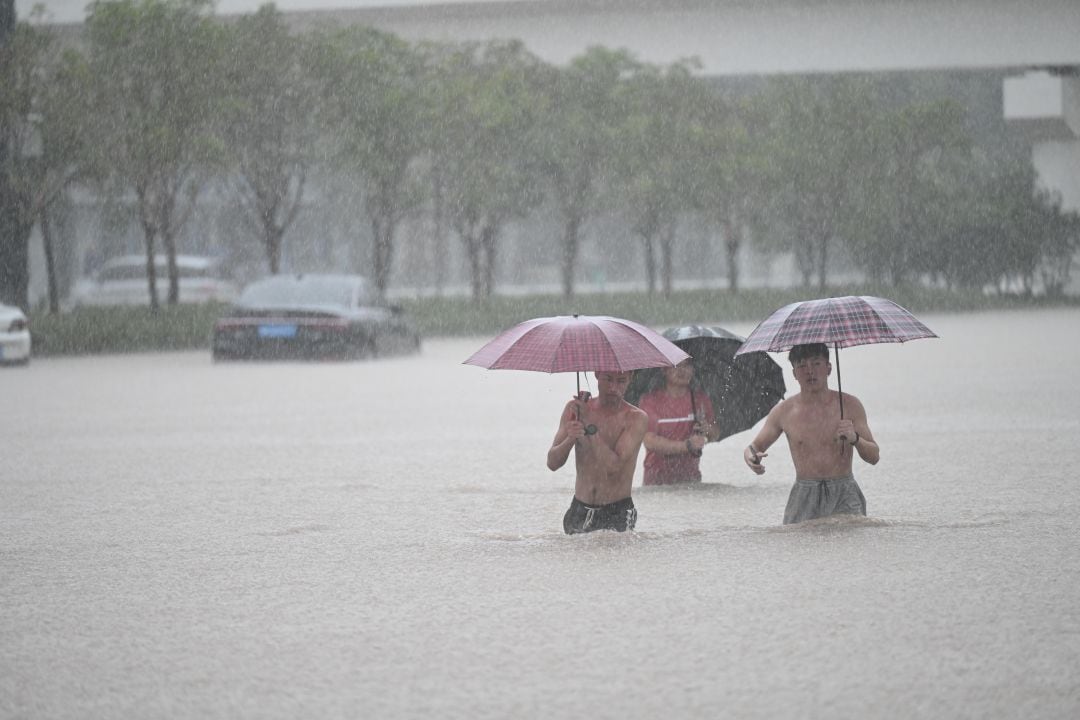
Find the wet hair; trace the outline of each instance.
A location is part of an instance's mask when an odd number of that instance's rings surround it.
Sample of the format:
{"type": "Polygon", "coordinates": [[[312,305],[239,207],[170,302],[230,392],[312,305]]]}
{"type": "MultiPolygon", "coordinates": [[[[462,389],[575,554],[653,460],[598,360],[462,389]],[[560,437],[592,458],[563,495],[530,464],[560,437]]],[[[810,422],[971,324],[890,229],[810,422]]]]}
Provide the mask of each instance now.
{"type": "Polygon", "coordinates": [[[826,344],[822,343],[797,345],[791,349],[788,356],[789,362],[793,365],[807,358],[820,357],[828,361],[829,357],[829,350],[826,344]]]}

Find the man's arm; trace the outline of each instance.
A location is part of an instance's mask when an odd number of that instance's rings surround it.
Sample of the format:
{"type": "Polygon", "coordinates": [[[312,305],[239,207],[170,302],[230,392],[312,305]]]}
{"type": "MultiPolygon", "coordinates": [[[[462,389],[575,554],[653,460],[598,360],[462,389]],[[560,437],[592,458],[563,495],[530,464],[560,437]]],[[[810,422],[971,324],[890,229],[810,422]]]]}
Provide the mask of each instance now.
{"type": "Polygon", "coordinates": [[[786,411],[786,400],[773,407],[770,411],[763,426],[749,446],[744,449],[744,461],[751,470],[757,474],[763,474],[765,470],[762,460],[768,455],[766,451],[780,436],[783,431],[783,416],[786,411]]]}
{"type": "Polygon", "coordinates": [[[876,465],[880,459],[880,448],[874,439],[866,418],[866,412],[861,402],[855,397],[845,393],[845,402],[847,409],[847,418],[841,421],[837,432],[854,448],[862,459],[869,464],[876,465]]]}
{"type": "Polygon", "coordinates": [[[572,449],[579,438],[584,436],[584,426],[577,418],[577,410],[576,401],[571,400],[566,405],[560,418],[560,424],[552,444],[547,455],[547,467],[553,471],[560,469],[566,462],[572,449]]]}
{"type": "Polygon", "coordinates": [[[645,448],[652,452],[662,455],[690,454],[692,450],[700,451],[700,446],[704,446],[705,436],[699,436],[696,441],[692,438],[688,440],[675,440],[664,438],[650,431],[645,433],[643,441],[645,448]]]}
{"type": "Polygon", "coordinates": [[[589,452],[594,453],[601,467],[608,473],[614,472],[622,468],[628,463],[635,463],[648,427],[648,415],[636,407],[632,412],[626,426],[618,439],[614,448],[610,448],[598,435],[586,436],[585,445],[589,452]]]}

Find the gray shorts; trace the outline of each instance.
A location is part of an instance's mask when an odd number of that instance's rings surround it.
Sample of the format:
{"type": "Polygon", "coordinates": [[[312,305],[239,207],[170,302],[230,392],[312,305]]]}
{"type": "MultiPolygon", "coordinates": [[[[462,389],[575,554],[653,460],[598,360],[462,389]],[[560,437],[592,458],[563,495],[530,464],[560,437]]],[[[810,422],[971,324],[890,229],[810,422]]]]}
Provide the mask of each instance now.
{"type": "Polygon", "coordinates": [[[838,514],[851,514],[866,515],[866,501],[852,474],[841,478],[811,479],[797,479],[791,490],[784,515],[784,524],[791,524],[838,514]]]}

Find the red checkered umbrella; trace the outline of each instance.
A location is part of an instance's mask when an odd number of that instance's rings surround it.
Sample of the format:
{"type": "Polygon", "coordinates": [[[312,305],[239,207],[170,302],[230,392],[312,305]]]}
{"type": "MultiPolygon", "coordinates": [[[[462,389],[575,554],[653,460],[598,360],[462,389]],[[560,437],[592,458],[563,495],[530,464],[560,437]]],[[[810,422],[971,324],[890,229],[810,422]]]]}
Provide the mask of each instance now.
{"type": "MultiPolygon", "coordinates": [[[[835,350],[838,390],[841,390],[840,379],[839,349],[863,344],[896,343],[937,336],[905,309],[890,300],[871,296],[845,296],[792,303],[776,311],[754,329],[734,355],[757,351],[784,352],[798,345],[820,343],[832,346],[835,350]]],[[[843,417],[843,408],[841,395],[841,417],[843,417]]]]}
{"type": "Polygon", "coordinates": [[[490,369],[516,369],[551,373],[594,371],[620,372],[651,367],[673,366],[690,356],[657,332],[635,322],[615,317],[574,315],[532,319],[521,323],[503,332],[463,362],[490,369]]]}

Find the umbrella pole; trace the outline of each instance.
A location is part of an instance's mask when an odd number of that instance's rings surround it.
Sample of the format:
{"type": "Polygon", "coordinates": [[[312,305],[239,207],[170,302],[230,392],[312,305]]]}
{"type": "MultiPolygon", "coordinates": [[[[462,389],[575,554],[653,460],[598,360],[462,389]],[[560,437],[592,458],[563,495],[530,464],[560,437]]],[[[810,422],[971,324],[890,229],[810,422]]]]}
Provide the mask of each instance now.
{"type": "Polygon", "coordinates": [[[844,416],[843,406],[842,387],[840,370],[839,351],[840,348],[838,343],[834,346],[835,360],[836,358],[837,381],[837,385],[839,396],[840,410],[841,420],[844,416]]]}
{"type": "MultiPolygon", "coordinates": [[[[576,372],[575,374],[577,385],[577,393],[575,397],[580,401],[581,394],[580,381],[580,372],[576,372]]],[[[581,417],[581,409],[580,402],[578,402],[575,407],[576,407],[576,419],[580,421],[581,417]]]]}
{"type": "MultiPolygon", "coordinates": [[[[836,361],[837,379],[837,384],[840,407],[840,414],[842,420],[844,416],[842,388],[840,369],[839,352],[840,347],[838,342],[834,346],[834,352],[836,361]]],[[[841,441],[840,448],[840,454],[844,455],[846,442],[841,441]]]]}

